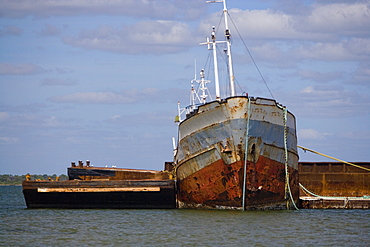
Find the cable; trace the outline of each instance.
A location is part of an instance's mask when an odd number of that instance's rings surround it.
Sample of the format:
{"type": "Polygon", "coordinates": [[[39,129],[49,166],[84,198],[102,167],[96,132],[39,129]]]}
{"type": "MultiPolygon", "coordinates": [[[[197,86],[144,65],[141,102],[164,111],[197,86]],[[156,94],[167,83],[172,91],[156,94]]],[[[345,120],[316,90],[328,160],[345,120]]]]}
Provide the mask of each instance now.
{"type": "Polygon", "coordinates": [[[232,22],[234,27],[243,43],[251,59],[259,74],[261,78],[268,90],[272,98],[275,100],[275,99],[268,85],[261,72],[252,55],[246,44],[243,39],[236,26],[233,20],[229,14],[228,12],[229,17],[232,22]]]}

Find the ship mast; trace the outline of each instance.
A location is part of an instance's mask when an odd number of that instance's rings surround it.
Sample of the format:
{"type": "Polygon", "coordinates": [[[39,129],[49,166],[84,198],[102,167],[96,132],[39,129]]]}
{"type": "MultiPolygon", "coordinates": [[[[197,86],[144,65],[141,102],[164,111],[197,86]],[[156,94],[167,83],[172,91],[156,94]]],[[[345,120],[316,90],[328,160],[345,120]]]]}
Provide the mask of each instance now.
{"type": "MultiPolygon", "coordinates": [[[[235,90],[235,82],[233,68],[232,60],[231,45],[231,36],[228,23],[228,12],[226,4],[226,0],[217,0],[215,1],[206,1],[206,3],[217,3],[215,2],[223,3],[223,11],[225,23],[225,36],[227,47],[226,54],[228,58],[229,80],[230,78],[230,96],[234,96],[236,95],[235,90]]],[[[217,91],[216,93],[216,99],[217,97],[217,91]]],[[[212,43],[216,43],[218,42],[214,42],[212,43]]]]}
{"type": "Polygon", "coordinates": [[[235,96],[235,86],[233,68],[232,62],[231,47],[231,37],[229,28],[228,23],[228,11],[226,5],[226,0],[223,0],[224,9],[223,10],[225,22],[225,36],[227,43],[227,52],[229,69],[230,85],[230,92],[231,96],[235,96]]]}
{"type": "Polygon", "coordinates": [[[211,34],[212,42],[213,56],[214,60],[215,82],[216,96],[216,100],[220,101],[220,95],[219,78],[218,69],[217,56],[216,39],[215,28],[213,25],[212,30],[212,36],[211,34]]]}
{"type": "Polygon", "coordinates": [[[200,43],[200,45],[205,45],[205,43],[208,47],[208,50],[213,50],[214,69],[215,84],[216,96],[216,100],[220,101],[220,96],[219,77],[218,71],[217,52],[216,44],[221,42],[216,41],[216,37],[215,28],[213,25],[212,30],[211,38],[212,40],[211,42],[207,36],[207,42],[203,43],[200,43]],[[210,45],[212,45],[212,49],[211,47],[210,45]]]}

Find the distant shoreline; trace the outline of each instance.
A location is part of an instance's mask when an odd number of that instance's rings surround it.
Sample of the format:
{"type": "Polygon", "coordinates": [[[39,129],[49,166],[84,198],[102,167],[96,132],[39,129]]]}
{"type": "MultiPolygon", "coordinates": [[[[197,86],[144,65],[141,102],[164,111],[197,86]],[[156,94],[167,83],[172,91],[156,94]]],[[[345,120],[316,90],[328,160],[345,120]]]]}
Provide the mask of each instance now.
{"type": "MultiPolygon", "coordinates": [[[[21,186],[23,181],[27,180],[27,175],[18,175],[4,174],[0,174],[0,186],[7,186],[16,185],[21,186]]],[[[52,180],[54,181],[59,179],[60,181],[67,180],[68,180],[68,176],[63,174],[59,175],[59,176],[55,174],[51,175],[43,174],[44,175],[33,174],[29,174],[31,180],[40,181],[45,181],[52,180]]]]}

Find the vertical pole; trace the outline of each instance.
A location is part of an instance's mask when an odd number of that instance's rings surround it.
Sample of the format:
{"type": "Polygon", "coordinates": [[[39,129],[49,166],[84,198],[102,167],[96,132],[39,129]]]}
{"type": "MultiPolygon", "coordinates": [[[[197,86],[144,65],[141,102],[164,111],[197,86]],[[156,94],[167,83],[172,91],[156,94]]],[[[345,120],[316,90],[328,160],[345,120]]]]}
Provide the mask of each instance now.
{"type": "Polygon", "coordinates": [[[214,27],[213,26],[212,37],[213,41],[212,46],[213,51],[214,65],[215,82],[216,96],[216,100],[220,101],[220,95],[219,78],[218,69],[217,52],[216,39],[214,27]]]}
{"type": "Polygon", "coordinates": [[[228,65],[229,69],[230,87],[230,94],[231,96],[235,96],[235,81],[234,77],[232,60],[231,45],[231,37],[228,24],[228,11],[226,5],[226,0],[223,0],[224,9],[223,10],[225,22],[225,35],[227,46],[228,65]]]}
{"type": "Polygon", "coordinates": [[[248,98],[247,118],[247,122],[245,142],[245,152],[244,170],[244,174],[243,189],[242,208],[243,212],[245,210],[246,186],[246,182],[247,178],[246,173],[248,158],[249,137],[249,133],[250,107],[250,98],[248,98]]]}

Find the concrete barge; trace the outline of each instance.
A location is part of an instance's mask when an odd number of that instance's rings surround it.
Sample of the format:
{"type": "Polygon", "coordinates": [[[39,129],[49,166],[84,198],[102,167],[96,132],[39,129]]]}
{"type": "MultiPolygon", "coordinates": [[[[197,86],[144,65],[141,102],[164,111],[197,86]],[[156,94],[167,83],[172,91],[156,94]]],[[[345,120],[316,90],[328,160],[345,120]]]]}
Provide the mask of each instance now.
{"type": "Polygon", "coordinates": [[[166,171],[140,170],[134,169],[111,168],[101,167],[91,167],[88,161],[86,167],[80,161],[78,167],[72,162],[72,167],[68,168],[69,181],[31,181],[29,178],[22,183],[24,197],[26,202],[27,208],[63,208],[90,209],[94,208],[105,209],[170,209],[176,208],[176,197],[175,182],[172,178],[171,174],[166,171]]]}
{"type": "Polygon", "coordinates": [[[370,209],[370,162],[352,162],[357,166],[351,166],[351,165],[339,162],[299,162],[299,177],[301,186],[300,197],[300,208],[317,209],[370,209]]]}

